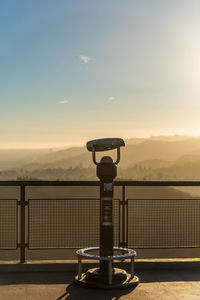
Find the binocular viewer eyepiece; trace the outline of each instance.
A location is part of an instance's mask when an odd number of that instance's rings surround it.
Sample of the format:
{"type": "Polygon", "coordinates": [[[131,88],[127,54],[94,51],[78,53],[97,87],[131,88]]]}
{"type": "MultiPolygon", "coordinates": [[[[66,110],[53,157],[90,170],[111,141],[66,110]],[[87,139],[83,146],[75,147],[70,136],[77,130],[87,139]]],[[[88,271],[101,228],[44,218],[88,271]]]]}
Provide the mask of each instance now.
{"type": "Polygon", "coordinates": [[[87,147],[88,151],[93,151],[93,149],[97,152],[111,150],[118,148],[122,147],[120,146],[125,146],[123,139],[119,138],[104,138],[102,139],[98,139],[87,142],[87,147]]]}
{"type": "Polygon", "coordinates": [[[87,142],[87,149],[93,153],[93,162],[97,165],[99,165],[100,164],[96,162],[95,153],[96,152],[106,151],[110,150],[117,149],[117,159],[115,163],[116,164],[118,164],[120,160],[120,147],[125,146],[124,140],[120,138],[105,138],[101,139],[97,139],[87,142]]]}

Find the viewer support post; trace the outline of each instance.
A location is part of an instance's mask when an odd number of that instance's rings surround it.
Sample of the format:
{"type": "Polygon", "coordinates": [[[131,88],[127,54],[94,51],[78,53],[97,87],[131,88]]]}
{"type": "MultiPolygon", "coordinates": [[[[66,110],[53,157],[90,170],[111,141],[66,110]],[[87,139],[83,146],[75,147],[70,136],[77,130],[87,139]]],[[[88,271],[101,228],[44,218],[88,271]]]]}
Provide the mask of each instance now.
{"type": "Polygon", "coordinates": [[[75,279],[75,283],[89,287],[102,288],[104,289],[128,287],[137,285],[139,281],[138,277],[134,276],[134,258],[137,253],[133,250],[113,247],[113,181],[117,174],[117,165],[120,160],[120,147],[125,146],[123,139],[117,138],[107,138],[103,139],[99,139],[90,141],[87,144],[87,149],[92,152],[93,161],[97,166],[97,176],[100,180],[100,248],[91,248],[81,249],[76,252],[78,256],[78,275],[75,279]],[[81,260],[82,258],[89,259],[96,259],[100,261],[100,266],[101,267],[89,270],[82,275],[81,260]],[[131,258],[131,270],[130,274],[125,271],[126,270],[113,268],[113,261],[118,260],[122,261],[128,258],[131,258]],[[103,156],[99,162],[96,161],[96,152],[111,150],[113,149],[117,149],[117,159],[114,163],[110,156],[103,156]],[[86,253],[94,250],[100,250],[100,255],[93,255],[86,253]],[[122,252],[122,255],[113,256],[114,251],[122,252]]]}

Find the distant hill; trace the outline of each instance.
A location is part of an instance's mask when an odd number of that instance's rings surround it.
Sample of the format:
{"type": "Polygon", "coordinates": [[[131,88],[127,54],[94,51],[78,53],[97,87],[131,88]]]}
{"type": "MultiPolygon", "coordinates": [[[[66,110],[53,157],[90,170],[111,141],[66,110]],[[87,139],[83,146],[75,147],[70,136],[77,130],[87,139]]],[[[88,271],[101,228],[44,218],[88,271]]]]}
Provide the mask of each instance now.
{"type": "MultiPolygon", "coordinates": [[[[118,169],[118,177],[125,178],[137,180],[186,180],[194,180],[200,179],[200,138],[191,138],[177,136],[171,137],[164,137],[153,137],[146,139],[133,138],[126,141],[126,147],[121,147],[121,160],[118,169]]],[[[24,154],[24,163],[22,163],[22,153],[19,161],[10,160],[9,168],[4,167],[4,170],[0,170],[0,180],[5,179],[27,178],[50,179],[70,179],[70,180],[83,178],[88,179],[95,179],[96,174],[95,167],[92,161],[92,154],[84,147],[74,147],[66,149],[42,152],[33,153],[27,157],[24,154]]],[[[108,155],[108,152],[101,152],[97,154],[97,162],[104,155],[108,155]]],[[[110,151],[109,152],[115,162],[116,156],[116,150],[110,151]]]]}
{"type": "Polygon", "coordinates": [[[196,164],[198,163],[199,165],[200,159],[200,152],[199,155],[194,155],[190,154],[184,155],[177,159],[175,163],[173,164],[176,165],[196,164]]]}
{"type": "MultiPolygon", "coordinates": [[[[182,156],[193,152],[198,150],[200,154],[200,139],[188,139],[179,141],[171,142],[152,140],[148,140],[150,139],[135,144],[127,143],[127,147],[121,148],[121,159],[120,166],[124,168],[131,166],[136,162],[149,161],[154,161],[156,164],[159,161],[163,161],[163,164],[167,162],[171,162],[176,160],[182,156]]],[[[84,167],[88,167],[92,165],[91,153],[87,151],[85,147],[76,147],[64,150],[58,151],[44,155],[40,156],[37,160],[37,164],[39,164],[41,168],[54,167],[63,167],[65,168],[78,166],[82,164],[84,167]]],[[[116,157],[115,151],[110,151],[110,152],[114,158],[116,157]]],[[[103,152],[99,154],[96,156],[99,157],[105,154],[103,152]]],[[[30,163],[29,165],[23,167],[32,168],[30,163]]]]}
{"type": "Polygon", "coordinates": [[[122,153],[121,166],[124,167],[129,167],[132,163],[147,160],[154,160],[173,161],[177,160],[181,156],[192,153],[194,151],[200,151],[200,138],[196,139],[188,139],[180,141],[171,142],[152,140],[147,140],[139,144],[134,145],[130,145],[122,149],[122,153]]]}
{"type": "Polygon", "coordinates": [[[140,167],[155,169],[159,168],[163,168],[170,167],[173,163],[172,161],[168,161],[157,159],[153,159],[151,160],[143,160],[137,163],[133,163],[133,164],[129,166],[133,168],[137,165],[142,166],[140,167]]]}
{"type": "MultiPolygon", "coordinates": [[[[153,140],[162,141],[174,142],[175,141],[181,141],[189,139],[191,139],[191,136],[183,136],[179,135],[175,135],[173,136],[151,136],[149,139],[153,140]]],[[[196,138],[198,139],[199,137],[192,137],[192,139],[196,139],[196,138]]]]}
{"type": "Polygon", "coordinates": [[[40,156],[45,154],[46,155],[49,151],[49,149],[0,149],[0,170],[8,168],[19,167],[23,166],[26,163],[28,163],[34,160],[38,160],[40,156]]]}
{"type": "Polygon", "coordinates": [[[126,147],[128,145],[139,144],[145,141],[147,139],[143,138],[129,138],[131,139],[126,139],[125,141],[126,147]]]}
{"type": "Polygon", "coordinates": [[[86,152],[86,151],[85,147],[70,147],[72,148],[64,149],[62,150],[49,152],[48,154],[41,155],[37,160],[38,163],[49,163],[64,160],[69,159],[71,158],[79,155],[86,152]]]}

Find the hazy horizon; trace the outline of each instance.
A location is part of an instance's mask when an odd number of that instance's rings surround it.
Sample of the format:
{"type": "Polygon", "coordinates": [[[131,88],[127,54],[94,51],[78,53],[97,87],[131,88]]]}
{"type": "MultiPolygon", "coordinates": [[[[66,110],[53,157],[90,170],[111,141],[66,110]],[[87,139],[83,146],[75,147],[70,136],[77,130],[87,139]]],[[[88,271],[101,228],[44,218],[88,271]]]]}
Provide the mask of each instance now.
{"type": "MultiPolygon", "coordinates": [[[[56,144],[42,145],[34,145],[32,146],[24,144],[24,146],[20,145],[17,146],[15,145],[0,146],[0,150],[46,150],[55,150],[53,151],[71,148],[76,147],[82,147],[86,145],[87,141],[91,140],[93,138],[86,140],[82,143],[72,144],[54,145],[56,144]]],[[[144,136],[146,135],[141,136],[119,137],[123,138],[124,140],[139,139],[154,139],[152,138],[158,139],[163,137],[164,138],[189,138],[200,138],[200,135],[181,135],[177,134],[171,135],[165,135],[161,134],[159,135],[154,135],[144,136]]],[[[95,137],[96,139],[101,138],[105,138],[106,136],[99,136],[100,137],[95,137]]],[[[120,136],[108,136],[106,137],[118,137],[120,136]]]]}

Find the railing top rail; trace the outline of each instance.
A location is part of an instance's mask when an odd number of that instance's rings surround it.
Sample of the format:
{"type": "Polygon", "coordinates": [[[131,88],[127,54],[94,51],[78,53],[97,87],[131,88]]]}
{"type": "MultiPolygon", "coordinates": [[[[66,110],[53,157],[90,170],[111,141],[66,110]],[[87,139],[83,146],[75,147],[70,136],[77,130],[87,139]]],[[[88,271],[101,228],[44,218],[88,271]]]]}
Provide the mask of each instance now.
{"type": "MultiPolygon", "coordinates": [[[[45,180],[31,181],[11,180],[9,181],[0,181],[0,186],[99,186],[100,182],[98,181],[61,181],[57,180],[55,181],[45,180]]],[[[114,181],[114,186],[200,186],[200,181],[133,181],[135,180],[129,181],[123,181],[118,180],[114,181]]]]}
{"type": "Polygon", "coordinates": [[[200,186],[200,181],[115,181],[115,185],[124,186],[200,186]]]}
{"type": "Polygon", "coordinates": [[[0,181],[0,186],[99,186],[99,181],[58,181],[60,180],[52,181],[48,180],[28,181],[15,180],[17,181],[12,180],[14,181],[0,181]]]}

